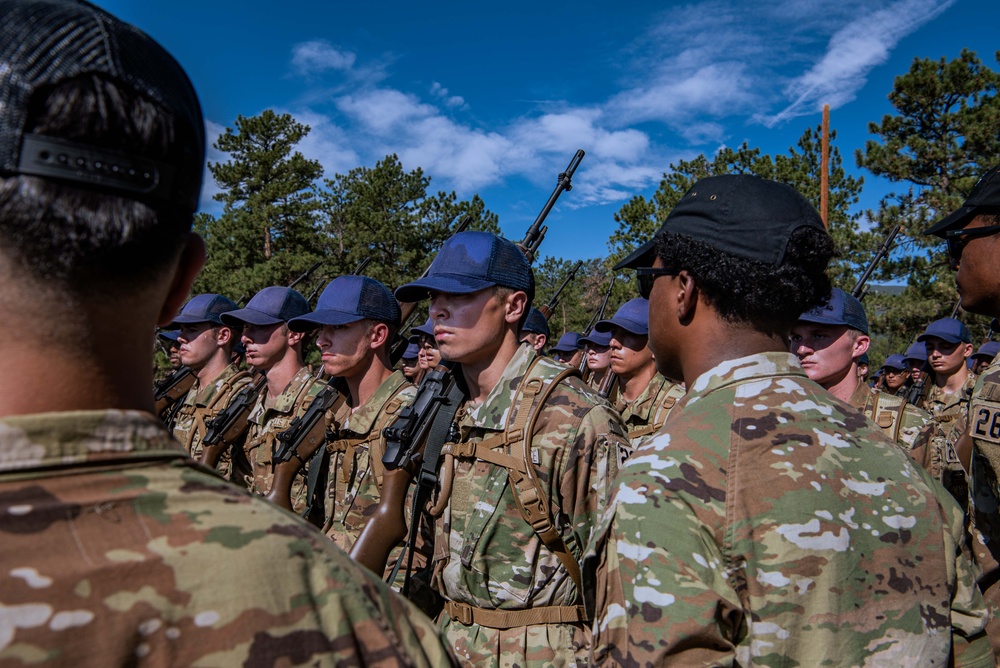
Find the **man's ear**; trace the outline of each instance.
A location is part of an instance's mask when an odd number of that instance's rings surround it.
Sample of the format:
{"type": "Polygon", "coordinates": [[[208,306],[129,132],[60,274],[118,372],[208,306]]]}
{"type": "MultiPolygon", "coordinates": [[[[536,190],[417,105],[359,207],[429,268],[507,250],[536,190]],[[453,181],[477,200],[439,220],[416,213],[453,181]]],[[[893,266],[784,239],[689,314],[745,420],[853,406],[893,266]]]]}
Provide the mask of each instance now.
{"type": "Polygon", "coordinates": [[[677,277],[676,305],[678,322],[683,323],[689,322],[693,316],[697,305],[698,297],[698,292],[697,285],[693,276],[686,270],[681,270],[677,277]]]}
{"type": "Polygon", "coordinates": [[[964,344],[964,349],[965,348],[963,357],[967,359],[970,357],[973,351],[974,347],[971,343],[966,343],[968,344],[964,344]]]}
{"type": "Polygon", "coordinates": [[[859,357],[869,350],[870,346],[870,337],[865,335],[859,335],[854,342],[852,358],[856,358],[859,357]]]}
{"type": "Polygon", "coordinates": [[[376,322],[371,331],[370,338],[370,348],[377,349],[381,346],[385,345],[389,338],[389,327],[384,323],[376,322]]]}
{"type": "Polygon", "coordinates": [[[516,325],[521,319],[528,309],[528,299],[527,294],[523,291],[514,291],[507,296],[505,307],[505,321],[516,325]]]}
{"type": "Polygon", "coordinates": [[[164,327],[170,324],[179,312],[189,292],[194,281],[204,265],[206,258],[206,252],[204,240],[196,233],[191,233],[182,251],[172,279],[170,287],[160,311],[157,321],[157,326],[164,327]]]}
{"type": "Polygon", "coordinates": [[[287,341],[289,346],[294,346],[300,343],[305,337],[307,333],[305,332],[299,332],[288,329],[287,336],[287,341]]]}
{"type": "Polygon", "coordinates": [[[233,330],[229,327],[224,325],[218,328],[216,337],[218,346],[224,346],[235,339],[233,330]]]}

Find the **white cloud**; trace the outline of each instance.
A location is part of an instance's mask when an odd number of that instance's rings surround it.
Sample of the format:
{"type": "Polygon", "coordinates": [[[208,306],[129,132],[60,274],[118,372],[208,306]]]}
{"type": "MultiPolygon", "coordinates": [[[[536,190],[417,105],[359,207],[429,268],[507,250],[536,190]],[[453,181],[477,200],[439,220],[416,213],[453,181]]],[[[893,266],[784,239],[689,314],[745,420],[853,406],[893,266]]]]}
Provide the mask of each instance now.
{"type": "Polygon", "coordinates": [[[900,40],[940,14],[952,4],[955,0],[899,0],[882,9],[857,18],[840,29],[830,39],[825,53],[813,67],[787,85],[784,92],[793,101],[775,115],[759,115],[754,118],[769,127],[798,116],[815,113],[824,104],[830,104],[833,109],[854,100],[858,92],[866,84],[868,74],[873,68],[886,62],[892,50],[900,40]]]}
{"type": "Polygon", "coordinates": [[[441,99],[445,105],[451,108],[467,108],[464,98],[462,96],[450,95],[448,89],[444,87],[438,82],[433,82],[431,88],[431,94],[441,99]]]}
{"type": "Polygon", "coordinates": [[[325,40],[313,40],[294,45],[291,63],[296,72],[301,75],[317,74],[329,70],[347,71],[352,68],[356,60],[356,54],[338,49],[325,40]]]}
{"type": "Polygon", "coordinates": [[[217,214],[221,212],[223,206],[213,199],[214,195],[222,191],[215,182],[208,168],[208,163],[218,163],[225,162],[228,158],[227,154],[216,149],[213,145],[219,136],[224,134],[226,128],[222,125],[209,120],[205,118],[206,164],[204,171],[203,182],[199,205],[201,211],[217,214]]]}

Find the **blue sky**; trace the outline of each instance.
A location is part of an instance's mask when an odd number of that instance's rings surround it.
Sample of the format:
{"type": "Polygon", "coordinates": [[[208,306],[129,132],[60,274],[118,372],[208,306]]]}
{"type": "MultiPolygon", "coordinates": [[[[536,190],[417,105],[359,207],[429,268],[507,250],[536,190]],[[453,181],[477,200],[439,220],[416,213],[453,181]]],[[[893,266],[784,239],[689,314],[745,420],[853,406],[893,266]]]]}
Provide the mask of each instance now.
{"type": "MultiPolygon", "coordinates": [[[[872,207],[891,186],[854,167],[853,152],[868,139],[867,124],[892,111],[886,99],[894,77],[905,72],[914,58],[954,58],[967,46],[995,69],[1000,6],[995,0],[782,0],[761,3],[718,0],[691,3],[619,2],[369,3],[310,0],[280,3],[257,0],[96,0],[97,4],[145,30],[171,51],[188,71],[201,98],[210,141],[241,114],[248,117],[268,108],[290,113],[313,129],[299,150],[322,163],[328,177],[397,153],[406,169],[421,167],[432,177],[431,190],[455,190],[465,199],[479,192],[510,238],[518,238],[539,212],[577,147],[587,152],[573,183],[549,217],[550,232],[541,251],[571,259],[604,256],[615,213],[632,195],[651,196],[671,162],[747,142],[769,153],[786,152],[807,126],[819,124],[822,103],[831,104],[831,122],[848,169],[867,178],[861,209],[872,207]]],[[[218,213],[209,176],[203,197],[203,210],[218,213]]],[[[224,158],[210,149],[209,161],[224,158]]]]}

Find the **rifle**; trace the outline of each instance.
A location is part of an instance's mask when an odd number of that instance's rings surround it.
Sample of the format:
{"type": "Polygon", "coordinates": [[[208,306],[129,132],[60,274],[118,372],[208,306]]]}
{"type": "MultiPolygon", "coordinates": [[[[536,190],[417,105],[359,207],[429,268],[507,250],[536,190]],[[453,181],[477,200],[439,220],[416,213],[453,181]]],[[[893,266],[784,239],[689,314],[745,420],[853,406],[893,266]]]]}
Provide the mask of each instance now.
{"type": "Polygon", "coordinates": [[[391,551],[406,537],[407,529],[404,513],[405,499],[411,481],[416,475],[418,487],[413,502],[414,514],[411,519],[411,548],[419,520],[419,512],[436,483],[438,453],[425,453],[424,448],[436,419],[442,410],[454,416],[461,398],[454,373],[448,366],[443,365],[428,371],[420,384],[415,400],[403,409],[393,423],[382,431],[387,446],[382,461],[385,468],[380,500],[375,512],[369,519],[350,552],[352,558],[379,576],[383,575],[391,551]]]}
{"type": "Polygon", "coordinates": [[[961,306],[962,302],[960,297],[953,308],[950,314],[949,318],[955,319],[961,306]]]}
{"type": "Polygon", "coordinates": [[[258,373],[252,382],[240,390],[229,404],[216,416],[206,423],[206,433],[202,440],[203,450],[200,462],[211,468],[215,468],[222,454],[234,444],[244,437],[249,428],[248,417],[258,395],[266,383],[266,376],[262,373],[258,373]]]}
{"type": "Polygon", "coordinates": [[[158,382],[154,391],[155,409],[160,418],[165,420],[165,415],[172,406],[185,396],[195,382],[196,377],[190,368],[186,366],[181,366],[164,379],[158,382]]]}
{"type": "Polygon", "coordinates": [[[524,238],[517,244],[527,258],[530,264],[534,261],[537,250],[543,240],[548,228],[541,225],[564,190],[567,191],[572,189],[572,177],[586,153],[580,148],[571,160],[566,170],[558,175],[558,181],[555,189],[534,222],[529,228],[524,238]]]}
{"type": "Polygon", "coordinates": [[[291,490],[295,477],[305,464],[326,442],[328,426],[325,418],[326,412],[332,409],[336,412],[346,400],[348,392],[343,379],[336,377],[329,380],[324,388],[313,398],[304,414],[293,419],[288,428],[275,436],[281,444],[272,459],[273,475],[271,486],[266,498],[270,501],[288,510],[292,510],[291,497],[291,490]]]}
{"type": "Polygon", "coordinates": [[[546,319],[549,320],[558,304],[560,295],[567,286],[574,278],[576,274],[584,262],[579,260],[550,299],[548,303],[539,307],[539,310],[546,319]]]}
{"type": "Polygon", "coordinates": [[[900,225],[896,225],[891,230],[877,251],[875,255],[866,267],[863,273],[852,290],[851,295],[862,302],[867,292],[867,283],[876,266],[883,258],[888,256],[894,239],[901,229],[900,225]]]}
{"type": "Polygon", "coordinates": [[[290,283],[287,287],[290,288],[295,288],[297,285],[305,280],[314,273],[317,268],[323,264],[323,260],[318,261],[290,283]]]}

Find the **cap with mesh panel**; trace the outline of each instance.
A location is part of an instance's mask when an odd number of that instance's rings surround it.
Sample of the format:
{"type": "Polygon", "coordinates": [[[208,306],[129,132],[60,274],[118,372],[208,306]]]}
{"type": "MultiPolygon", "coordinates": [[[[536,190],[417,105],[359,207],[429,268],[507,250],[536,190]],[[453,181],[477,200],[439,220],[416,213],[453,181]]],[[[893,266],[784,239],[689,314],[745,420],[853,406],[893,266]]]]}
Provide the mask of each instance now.
{"type": "Polygon", "coordinates": [[[547,319],[538,309],[531,307],[529,312],[521,329],[524,332],[542,334],[549,338],[550,330],[547,319]]]}
{"type": "Polygon", "coordinates": [[[839,288],[833,288],[830,298],[824,303],[799,316],[799,321],[821,324],[845,326],[869,335],[869,328],[865,310],[861,302],[851,295],[839,288]]]}
{"type": "Polygon", "coordinates": [[[530,265],[522,252],[511,242],[492,233],[477,231],[466,231],[454,235],[445,242],[429,268],[426,276],[397,288],[395,295],[402,302],[414,302],[427,298],[429,291],[457,294],[467,294],[498,285],[526,292],[530,301],[534,296],[534,278],[530,265]]]}
{"type": "Polygon", "coordinates": [[[0,131],[0,173],[30,175],[71,182],[82,187],[110,192],[155,205],[173,205],[194,212],[198,206],[204,163],[204,124],[199,102],[189,79],[175,59],[145,33],[87,2],[76,0],[0,0],[0,131]],[[37,135],[28,131],[30,105],[37,93],[69,80],[88,75],[98,75],[126,87],[168,110],[174,117],[175,131],[170,162],[164,162],[120,151],[118,147],[37,135]]]}
{"type": "Polygon", "coordinates": [[[365,319],[369,319],[399,327],[401,316],[401,309],[389,289],[377,280],[365,276],[345,275],[337,278],[330,282],[319,297],[316,310],[288,321],[290,330],[303,332],[327,325],[337,326],[345,325],[365,319]]]}
{"type": "Polygon", "coordinates": [[[205,293],[193,297],[182,309],[179,315],[175,317],[171,326],[177,327],[183,324],[192,324],[208,322],[218,325],[223,325],[221,315],[237,309],[237,304],[227,297],[216,293],[205,293]]]}
{"type": "Polygon", "coordinates": [[[305,297],[292,288],[281,286],[273,286],[264,289],[257,293],[247,304],[244,308],[225,313],[221,317],[224,324],[235,326],[241,326],[248,324],[259,326],[275,325],[279,323],[285,323],[294,318],[304,315],[310,311],[309,304],[305,297]]]}

